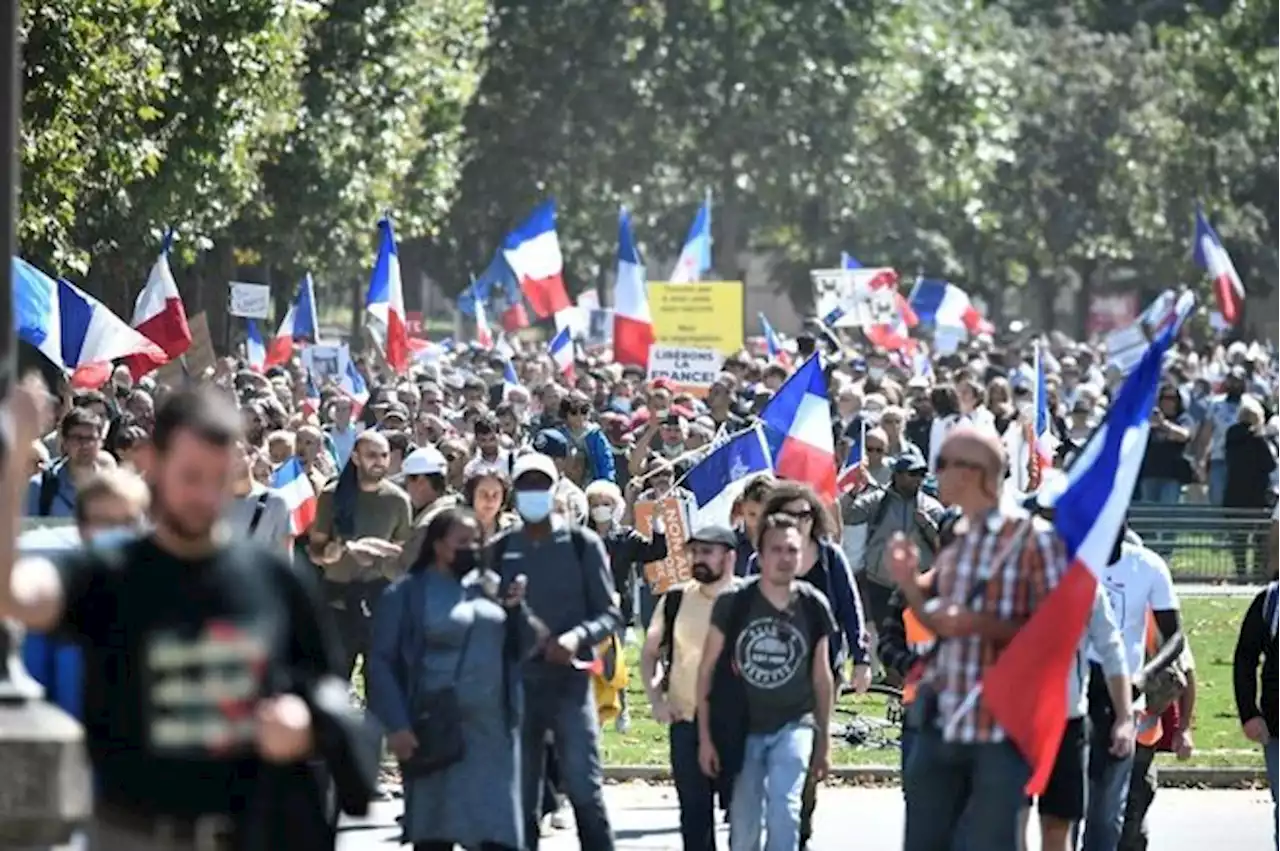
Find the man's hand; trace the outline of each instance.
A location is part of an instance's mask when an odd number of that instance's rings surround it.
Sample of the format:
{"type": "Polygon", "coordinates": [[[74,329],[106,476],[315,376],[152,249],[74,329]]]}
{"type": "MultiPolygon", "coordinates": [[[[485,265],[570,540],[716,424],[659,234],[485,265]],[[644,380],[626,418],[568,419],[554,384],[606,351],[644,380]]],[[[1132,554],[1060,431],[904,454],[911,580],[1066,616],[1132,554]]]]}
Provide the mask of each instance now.
{"type": "Polygon", "coordinates": [[[872,673],[870,665],[866,664],[854,664],[851,685],[856,694],[865,694],[869,689],[872,679],[872,673]]]}
{"type": "Polygon", "coordinates": [[[810,763],[810,770],[816,781],[820,782],[828,776],[830,769],[830,741],[829,737],[816,736],[810,763]]]}
{"type": "Polygon", "coordinates": [[[699,765],[704,775],[711,778],[717,777],[720,771],[720,760],[715,747],[709,738],[700,737],[698,759],[699,765]]]}
{"type": "Polygon", "coordinates": [[[896,584],[900,586],[914,582],[919,568],[920,556],[918,547],[901,532],[895,532],[891,539],[886,556],[888,560],[888,572],[896,584]]]}
{"type": "Polygon", "coordinates": [[[325,566],[334,564],[342,558],[345,548],[342,542],[337,540],[330,540],[323,546],[318,555],[313,554],[313,559],[318,565],[325,566]]]}
{"type": "Polygon", "coordinates": [[[1182,729],[1175,734],[1172,741],[1172,747],[1179,761],[1186,761],[1190,759],[1194,752],[1194,742],[1190,730],[1182,729]]]}
{"type": "Polygon", "coordinates": [[[1124,718],[1117,718],[1113,725],[1111,733],[1111,742],[1109,751],[1112,756],[1122,760],[1134,753],[1136,733],[1136,726],[1132,715],[1124,718]]]}
{"type": "Polygon", "coordinates": [[[975,631],[973,613],[966,608],[955,603],[939,607],[930,613],[930,621],[934,631],[938,636],[946,638],[955,638],[970,635],[975,631]]]}
{"type": "Polygon", "coordinates": [[[659,694],[654,696],[650,703],[651,714],[653,718],[658,724],[669,725],[674,721],[673,711],[668,700],[664,695],[659,694]]]}
{"type": "Polygon", "coordinates": [[[305,701],[297,695],[287,694],[261,700],[257,708],[257,745],[259,753],[267,762],[286,763],[298,761],[310,753],[313,745],[311,713],[305,701]]]}
{"type": "Polygon", "coordinates": [[[1258,744],[1267,744],[1271,737],[1263,717],[1256,717],[1245,722],[1242,726],[1243,732],[1246,738],[1258,744]]]}
{"type": "Polygon", "coordinates": [[[561,635],[548,644],[544,652],[544,656],[549,663],[561,665],[570,665],[576,656],[580,646],[580,639],[576,633],[568,632],[561,635]]]}
{"type": "Polygon", "coordinates": [[[502,605],[506,608],[513,608],[517,607],[524,601],[528,583],[527,576],[523,574],[519,574],[512,580],[502,601],[502,605]]]}
{"type": "Polygon", "coordinates": [[[411,729],[405,729],[390,733],[387,737],[387,745],[396,758],[402,762],[410,759],[419,745],[416,737],[411,729]]]}
{"type": "Polygon", "coordinates": [[[366,537],[349,542],[346,548],[356,562],[363,567],[371,566],[375,561],[385,558],[393,558],[399,556],[402,551],[401,545],[373,537],[366,537]]]}

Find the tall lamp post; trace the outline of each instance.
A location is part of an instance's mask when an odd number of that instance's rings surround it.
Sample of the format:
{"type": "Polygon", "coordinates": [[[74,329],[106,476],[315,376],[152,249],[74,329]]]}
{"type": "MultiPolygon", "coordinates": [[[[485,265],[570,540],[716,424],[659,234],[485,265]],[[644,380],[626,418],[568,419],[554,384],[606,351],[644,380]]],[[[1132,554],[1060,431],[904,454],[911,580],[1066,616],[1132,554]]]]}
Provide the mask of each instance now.
{"type": "MultiPolygon", "coordinates": [[[[5,774],[0,779],[0,849],[47,849],[69,842],[76,827],[88,818],[91,786],[83,749],[83,734],[77,722],[60,709],[44,701],[42,688],[27,674],[19,655],[21,639],[11,624],[0,624],[0,764],[5,774]]],[[[0,391],[7,395],[16,377],[17,345],[12,305],[14,280],[12,258],[16,255],[17,203],[19,183],[20,58],[19,25],[19,0],[0,0],[0,56],[6,57],[0,69],[0,250],[4,286],[0,292],[0,391]]],[[[22,451],[22,447],[10,447],[6,439],[4,451],[22,451]]]]}

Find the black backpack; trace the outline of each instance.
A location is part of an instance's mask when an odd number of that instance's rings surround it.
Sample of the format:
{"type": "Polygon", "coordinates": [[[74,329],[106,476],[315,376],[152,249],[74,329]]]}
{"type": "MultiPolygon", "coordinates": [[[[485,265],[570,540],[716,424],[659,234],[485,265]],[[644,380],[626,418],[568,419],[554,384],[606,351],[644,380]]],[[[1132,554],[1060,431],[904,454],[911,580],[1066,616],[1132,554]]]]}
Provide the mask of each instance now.
{"type": "Polygon", "coordinates": [[[59,493],[59,481],[61,469],[65,466],[67,460],[61,459],[48,468],[41,471],[41,478],[38,499],[38,517],[47,517],[51,515],[53,505],[59,493]]]}

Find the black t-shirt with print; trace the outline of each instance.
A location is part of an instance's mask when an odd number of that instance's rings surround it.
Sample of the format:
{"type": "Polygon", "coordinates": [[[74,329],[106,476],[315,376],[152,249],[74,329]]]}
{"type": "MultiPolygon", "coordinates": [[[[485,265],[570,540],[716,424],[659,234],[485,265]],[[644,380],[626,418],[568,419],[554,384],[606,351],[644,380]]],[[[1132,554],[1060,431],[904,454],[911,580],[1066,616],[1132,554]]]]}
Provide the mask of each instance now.
{"type": "Polygon", "coordinates": [[[757,579],[736,590],[722,594],[713,607],[712,622],[732,643],[725,651],[734,653],[733,659],[744,686],[748,708],[748,731],[754,734],[772,733],[792,722],[811,722],[816,701],[812,673],[813,648],[819,640],[836,633],[836,624],[825,594],[807,582],[793,582],[791,597],[785,610],[779,610],[759,591],[757,579]],[[750,598],[736,605],[747,605],[737,637],[731,635],[735,604],[742,594],[750,598]]]}
{"type": "Polygon", "coordinates": [[[254,742],[256,702],[265,695],[288,691],[337,668],[319,607],[315,579],[295,569],[279,554],[239,541],[203,559],[181,559],[163,550],[149,538],[111,548],[79,550],[56,561],[65,591],[65,614],[58,631],[79,641],[85,652],[84,712],[87,747],[95,771],[99,802],[150,813],[184,816],[244,810],[260,765],[254,742]]]}

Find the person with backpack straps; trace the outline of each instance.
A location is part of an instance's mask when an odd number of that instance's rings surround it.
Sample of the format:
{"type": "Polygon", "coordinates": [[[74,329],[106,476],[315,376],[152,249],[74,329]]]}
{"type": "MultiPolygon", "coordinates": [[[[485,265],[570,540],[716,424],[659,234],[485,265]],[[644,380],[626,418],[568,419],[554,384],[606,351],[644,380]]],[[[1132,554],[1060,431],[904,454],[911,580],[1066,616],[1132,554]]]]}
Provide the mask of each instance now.
{"type": "Polygon", "coordinates": [[[796,578],[807,544],[799,522],[789,514],[766,514],[761,526],[758,552],[759,576],[716,600],[699,672],[699,763],[705,775],[733,777],[730,829],[730,851],[754,851],[762,846],[769,851],[800,847],[802,801],[807,775],[821,781],[830,768],[830,722],[835,700],[835,683],[828,648],[838,629],[825,596],[814,585],[796,578]]]}
{"type": "Polygon", "coordinates": [[[490,549],[491,564],[505,583],[522,573],[527,576],[526,600],[535,614],[545,622],[550,634],[545,650],[524,665],[525,711],[521,753],[526,842],[532,851],[539,846],[538,824],[546,758],[545,748],[547,731],[554,731],[554,746],[561,768],[563,791],[573,805],[581,847],[602,851],[613,851],[614,840],[603,796],[598,724],[588,670],[592,649],[619,628],[621,618],[603,544],[595,531],[575,526],[554,512],[559,471],[552,457],[531,452],[516,459],[512,472],[515,508],[524,522],[493,540],[490,549]]]}
{"type": "Polygon", "coordinates": [[[658,602],[644,642],[641,657],[642,680],[655,721],[667,725],[672,776],[680,807],[680,826],[684,851],[715,851],[714,801],[718,794],[722,808],[729,809],[733,781],[727,772],[714,779],[703,774],[698,764],[697,677],[714,604],[721,594],[737,587],[739,581],[735,575],[737,535],[734,530],[716,525],[696,529],[685,544],[692,561],[692,580],[671,588],[658,602]]]}
{"type": "Polygon", "coordinates": [[[1280,585],[1274,579],[1254,598],[1241,623],[1233,658],[1233,677],[1235,701],[1244,736],[1262,747],[1268,783],[1273,804],[1271,823],[1275,827],[1280,812],[1277,808],[1278,769],[1280,762],[1277,745],[1280,727],[1280,700],[1278,696],[1278,628],[1280,624],[1280,585]],[[1259,688],[1259,668],[1261,668],[1261,684],[1259,688]]]}
{"type": "Polygon", "coordinates": [[[59,435],[64,454],[46,469],[32,477],[28,484],[24,510],[24,516],[70,518],[75,515],[76,493],[79,485],[100,471],[99,457],[102,447],[102,423],[97,414],[87,408],[73,407],[68,410],[59,424],[59,435]]]}

